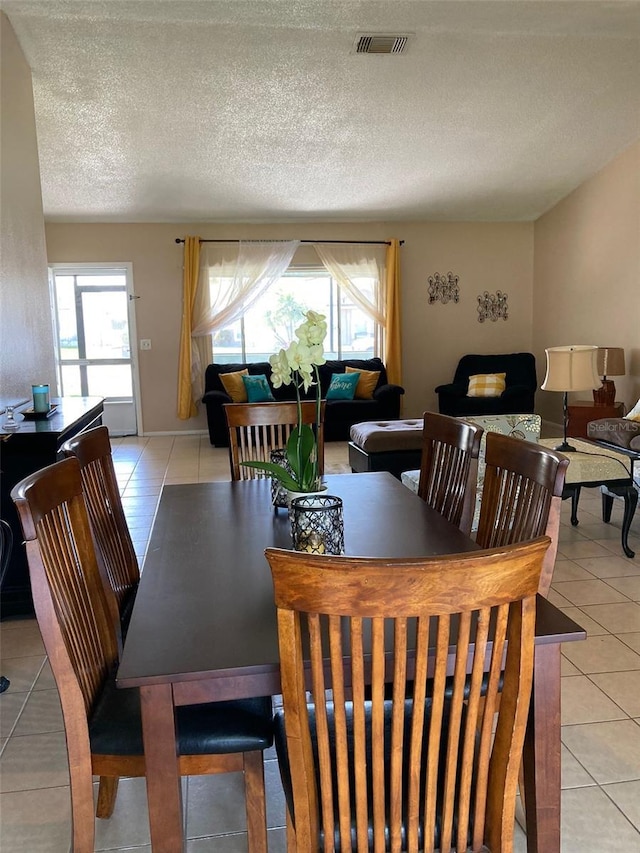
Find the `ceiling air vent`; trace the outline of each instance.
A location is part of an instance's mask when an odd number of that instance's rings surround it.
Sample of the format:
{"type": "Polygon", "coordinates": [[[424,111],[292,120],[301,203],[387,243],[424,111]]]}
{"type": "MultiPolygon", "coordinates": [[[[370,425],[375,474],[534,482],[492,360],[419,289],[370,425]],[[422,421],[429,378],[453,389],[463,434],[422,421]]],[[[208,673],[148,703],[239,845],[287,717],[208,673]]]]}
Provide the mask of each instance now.
{"type": "Polygon", "coordinates": [[[355,53],[380,54],[399,54],[405,51],[408,40],[408,35],[403,35],[360,34],[356,36],[355,46],[355,53]]]}

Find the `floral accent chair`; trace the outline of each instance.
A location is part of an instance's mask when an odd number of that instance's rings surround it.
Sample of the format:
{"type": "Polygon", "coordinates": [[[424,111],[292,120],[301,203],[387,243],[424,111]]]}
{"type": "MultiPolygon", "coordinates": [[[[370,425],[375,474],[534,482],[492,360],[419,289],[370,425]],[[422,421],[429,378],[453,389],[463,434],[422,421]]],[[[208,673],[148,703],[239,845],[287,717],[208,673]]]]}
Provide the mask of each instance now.
{"type": "MultiPolygon", "coordinates": [[[[476,416],[463,419],[480,426],[485,430],[482,437],[478,462],[478,474],[476,502],[472,527],[472,531],[476,531],[478,524],[483,487],[484,487],[486,436],[486,432],[495,432],[533,442],[537,442],[540,437],[541,427],[541,416],[534,414],[505,414],[501,415],[476,416]]],[[[402,472],[401,479],[404,484],[417,494],[420,470],[402,472]]]]}

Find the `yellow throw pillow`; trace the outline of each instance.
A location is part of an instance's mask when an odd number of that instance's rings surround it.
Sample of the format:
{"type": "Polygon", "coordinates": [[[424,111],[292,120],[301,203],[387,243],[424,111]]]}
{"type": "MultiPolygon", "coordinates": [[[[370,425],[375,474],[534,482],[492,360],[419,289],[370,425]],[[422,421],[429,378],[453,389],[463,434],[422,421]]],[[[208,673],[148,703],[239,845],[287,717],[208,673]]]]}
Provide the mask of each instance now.
{"type": "Polygon", "coordinates": [[[640,399],[636,404],[624,417],[626,419],[637,422],[640,422],[640,399]]]}
{"type": "Polygon", "coordinates": [[[245,369],[237,372],[220,373],[219,376],[226,393],[231,397],[232,402],[237,403],[244,403],[248,400],[246,388],[241,377],[248,375],[248,369],[245,369]]]}
{"type": "Polygon", "coordinates": [[[467,396],[472,397],[499,397],[504,391],[506,386],[505,381],[506,373],[500,373],[496,374],[479,374],[470,376],[467,396]]]}
{"type": "Polygon", "coordinates": [[[360,377],[355,392],[355,399],[372,399],[374,391],[377,385],[380,375],[380,371],[369,371],[347,366],[344,371],[347,373],[359,373],[360,377]]]}

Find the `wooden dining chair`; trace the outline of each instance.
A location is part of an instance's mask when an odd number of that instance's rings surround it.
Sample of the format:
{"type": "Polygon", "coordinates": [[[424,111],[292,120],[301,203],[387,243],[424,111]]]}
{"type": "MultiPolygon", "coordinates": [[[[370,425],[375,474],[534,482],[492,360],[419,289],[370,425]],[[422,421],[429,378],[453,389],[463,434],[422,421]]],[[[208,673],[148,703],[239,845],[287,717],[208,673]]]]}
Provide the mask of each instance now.
{"type": "MultiPolygon", "coordinates": [[[[85,503],[78,459],[67,458],[24,479],[10,492],[20,518],[25,541],[36,616],[60,696],[68,751],[71,793],[73,853],[93,853],[95,832],[93,790],[93,775],[100,777],[96,816],[107,819],[113,812],[119,776],[145,776],[145,765],[139,693],[138,688],[117,689],[114,681],[119,656],[115,628],[107,603],[108,592],[101,578],[85,503]]],[[[270,696],[254,699],[178,707],[177,712],[177,747],[181,775],[195,775],[234,771],[244,771],[249,852],[266,853],[267,847],[263,751],[271,745],[273,726],[270,696]]]]}
{"type": "Polygon", "coordinates": [[[140,578],[139,566],[124,512],[113,462],[111,446],[107,427],[101,426],[81,433],[63,444],[62,449],[65,455],[75,457],[80,465],[83,492],[102,570],[115,596],[117,622],[124,641],[126,634],[140,578]]]}
{"type": "Polygon", "coordinates": [[[485,470],[484,483],[476,541],[483,549],[530,540],[545,533],[551,541],[541,576],[539,592],[546,597],[550,588],[558,546],[562,494],[568,461],[564,456],[534,443],[492,432],[486,434],[485,470]]]}
{"type": "MultiPolygon", "coordinates": [[[[242,461],[261,461],[270,462],[270,451],[284,448],[292,431],[296,427],[298,419],[298,411],[296,402],[268,402],[266,403],[230,403],[224,405],[229,433],[229,446],[231,477],[233,481],[251,479],[264,476],[261,470],[241,466],[242,461]]],[[[324,471],[324,425],[325,401],[322,401],[320,422],[317,435],[318,471],[321,476],[324,471]]],[[[302,422],[313,427],[316,422],[316,405],[314,401],[302,401],[302,422]]]]}
{"type": "Polygon", "coordinates": [[[483,429],[477,425],[444,415],[425,411],[422,438],[421,462],[418,495],[429,505],[467,534],[471,531],[475,504],[478,469],[478,460],[483,429]]]}
{"type": "Polygon", "coordinates": [[[288,851],[347,851],[508,851],[512,850],[518,775],[531,694],[534,650],[535,596],[548,539],[542,536],[533,542],[497,549],[441,557],[398,560],[315,556],[267,548],[273,579],[278,622],[283,710],[276,714],[275,738],[287,807],[288,851]],[[391,685],[391,698],[386,698],[385,685],[391,685]],[[405,688],[409,678],[413,685],[410,695],[405,688]]]}

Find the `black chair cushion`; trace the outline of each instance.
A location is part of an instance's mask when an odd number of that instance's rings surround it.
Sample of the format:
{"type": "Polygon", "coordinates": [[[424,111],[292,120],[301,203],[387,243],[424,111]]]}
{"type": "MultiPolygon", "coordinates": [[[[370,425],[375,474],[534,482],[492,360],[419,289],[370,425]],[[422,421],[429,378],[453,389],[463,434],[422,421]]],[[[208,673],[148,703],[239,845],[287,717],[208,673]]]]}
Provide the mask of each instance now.
{"type": "MultiPolygon", "coordinates": [[[[263,750],[273,743],[273,719],[271,696],[252,699],[179,706],[176,710],[178,738],[178,752],[183,755],[204,754],[222,754],[263,750]]],[[[114,678],[108,678],[89,719],[89,733],[92,753],[106,755],[140,755],[144,753],[143,745],[139,690],[135,688],[117,689],[114,678]]]]}
{"type": "MultiPolygon", "coordinates": [[[[282,782],[289,811],[295,824],[295,817],[293,809],[293,795],[285,732],[285,713],[279,710],[274,717],[275,741],[282,782]]],[[[403,771],[403,791],[407,790],[409,763],[408,744],[413,711],[413,702],[408,699],[405,703],[403,771]]],[[[372,770],[370,734],[371,730],[371,702],[365,702],[365,719],[367,742],[367,785],[370,816],[372,809],[372,770]]],[[[392,702],[385,701],[385,723],[384,728],[386,793],[389,789],[392,702]]],[[[442,726],[438,791],[442,791],[446,748],[449,725],[449,707],[445,704],[442,726]]],[[[424,775],[426,751],[426,746],[422,755],[420,803],[418,836],[419,850],[424,848],[424,775]]],[[[317,747],[315,736],[316,727],[314,706],[309,704],[308,708],[316,774],[316,784],[320,790],[317,747]]],[[[348,751],[351,765],[353,757],[353,703],[346,703],[348,751]]],[[[350,769],[350,790],[352,819],[351,834],[351,849],[357,851],[355,819],[354,777],[350,769]]],[[[333,705],[329,702],[327,709],[329,730],[331,738],[332,764],[335,768],[334,718],[333,705]]],[[[436,805],[435,849],[440,849],[442,804],[440,800],[436,805]]],[[[407,852],[406,823],[406,800],[403,804],[402,837],[402,850],[407,852]]],[[[424,711],[424,737],[426,742],[432,702],[427,700],[424,711]]],[[[389,815],[389,803],[387,797],[386,808],[386,825],[385,829],[386,851],[390,850],[389,815]]],[[[341,847],[339,833],[336,825],[334,844],[337,853],[346,853],[341,847]]],[[[373,851],[373,830],[371,816],[368,829],[369,850],[373,851]]],[[[337,788],[335,772],[333,781],[334,801],[337,805],[337,788]]],[[[324,849],[324,831],[321,825],[320,849],[324,849]]],[[[457,814],[454,814],[454,838],[457,831],[457,814]]],[[[474,801],[472,793],[471,812],[473,816],[474,801]]],[[[463,707],[463,726],[467,717],[463,707]]],[[[470,844],[472,826],[468,836],[470,844]]],[[[460,758],[463,743],[459,747],[460,758]]],[[[460,785],[458,776],[456,788],[460,785]]],[[[337,816],[337,807],[333,811],[337,816]]]]}

